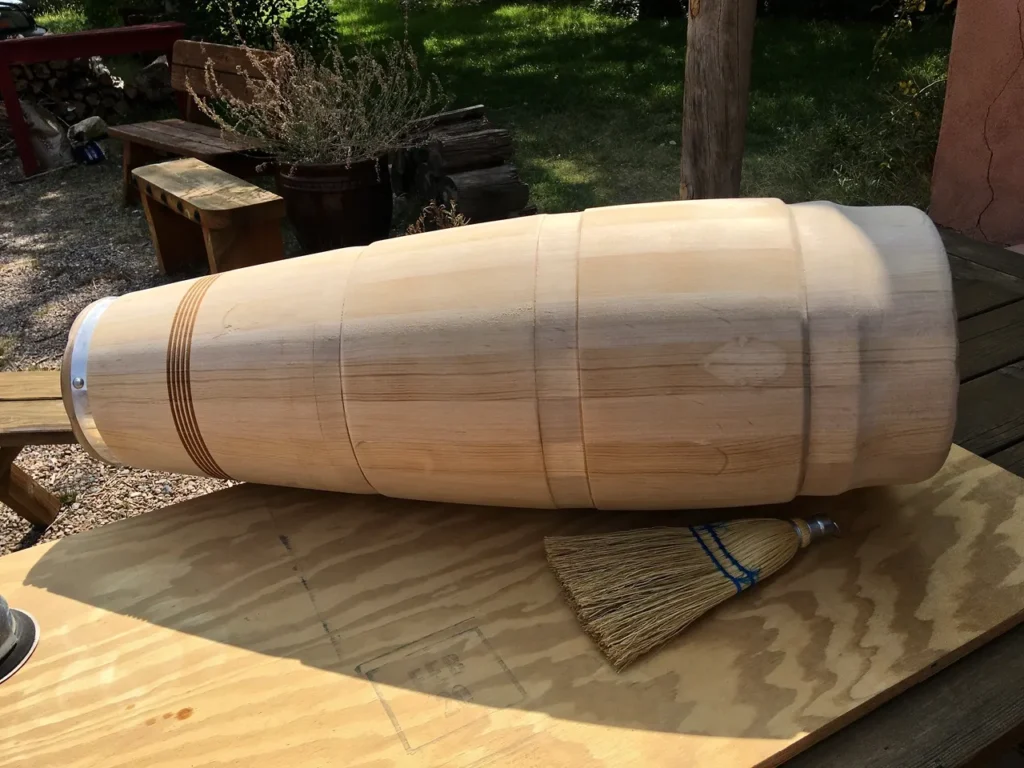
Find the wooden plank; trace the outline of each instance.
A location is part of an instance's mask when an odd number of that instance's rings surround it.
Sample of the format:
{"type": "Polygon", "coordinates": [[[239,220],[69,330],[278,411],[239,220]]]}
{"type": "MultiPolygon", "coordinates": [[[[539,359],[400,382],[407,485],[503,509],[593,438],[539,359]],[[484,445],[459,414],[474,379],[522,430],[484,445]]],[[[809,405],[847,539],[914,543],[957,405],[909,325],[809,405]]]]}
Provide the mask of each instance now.
{"type": "Polygon", "coordinates": [[[61,395],[59,371],[55,370],[35,370],[0,373],[0,401],[61,399],[61,395]]]}
{"type": "Polygon", "coordinates": [[[109,133],[111,137],[126,142],[140,145],[172,155],[190,155],[209,161],[226,152],[219,150],[213,151],[208,146],[186,139],[175,136],[168,136],[155,131],[143,130],[136,130],[138,126],[111,127],[109,133]]]}
{"type": "Polygon", "coordinates": [[[45,432],[70,432],[71,428],[62,400],[44,400],[4,402],[0,409],[0,436],[45,432]]]}
{"type": "Polygon", "coordinates": [[[206,250],[202,229],[200,225],[184,217],[155,199],[151,194],[144,194],[141,198],[157,260],[157,266],[160,273],[165,275],[181,273],[194,269],[204,261],[206,250]]]}
{"type": "Polygon", "coordinates": [[[1015,363],[970,381],[962,385],[959,392],[957,422],[954,437],[955,443],[981,456],[988,456],[1024,439],[1024,363],[1015,363]]]}
{"type": "Polygon", "coordinates": [[[830,513],[845,526],[846,536],[811,548],[779,576],[726,604],[662,652],[616,675],[578,627],[543,559],[543,535],[679,520],[678,514],[522,510],[468,507],[245,485],[0,558],[0,579],[10,603],[32,613],[46,629],[36,656],[6,686],[0,702],[0,738],[15,747],[0,753],[0,765],[179,765],[191,762],[311,766],[340,753],[351,766],[504,765],[585,766],[622,765],[731,768],[778,764],[1018,622],[1024,605],[1024,532],[1024,481],[955,447],[941,474],[924,484],[803,500],[770,511],[786,514],[830,513]],[[68,730],[71,715],[104,727],[68,730]]]}
{"type": "Polygon", "coordinates": [[[195,158],[183,158],[136,169],[133,174],[144,184],[165,193],[175,201],[180,201],[201,214],[203,218],[212,221],[215,214],[226,214],[220,218],[229,223],[231,213],[241,211],[256,218],[282,218],[285,212],[283,199],[277,195],[211,166],[195,158]]]}
{"type": "MultiPolygon", "coordinates": [[[[786,768],[951,768],[968,765],[989,766],[995,763],[979,762],[993,747],[1012,738],[1024,720],[1024,647],[1024,627],[1018,626],[974,651],[934,677],[923,682],[785,764],[786,768]]],[[[1001,748],[1008,751],[1010,743],[1001,748]]]]}
{"type": "Polygon", "coordinates": [[[960,344],[958,364],[961,381],[967,381],[1009,364],[1024,360],[1024,300],[961,321],[957,326],[960,344]]]}
{"type": "Polygon", "coordinates": [[[123,142],[122,161],[122,192],[123,204],[128,205],[139,202],[140,196],[134,184],[133,170],[138,167],[158,162],[163,158],[163,154],[151,147],[127,139],[123,142]]]}
{"type": "Polygon", "coordinates": [[[958,316],[961,320],[1024,298],[1024,280],[974,263],[950,254],[949,259],[953,280],[954,294],[958,316]]]}
{"type": "MultiPolygon", "coordinates": [[[[1009,447],[994,453],[989,460],[998,465],[1019,476],[1024,476],[1024,442],[1019,442],[1009,447]]],[[[1024,724],[1024,717],[1020,721],[1024,724]]]]}
{"type": "Polygon", "coordinates": [[[174,120],[156,121],[149,124],[150,136],[163,134],[170,137],[179,136],[192,143],[207,147],[209,151],[219,155],[243,152],[255,150],[259,143],[255,140],[247,141],[237,140],[223,135],[219,128],[195,123],[190,123],[180,120],[174,120]]]}
{"type": "Polygon", "coordinates": [[[162,22],[158,23],[25,38],[0,41],[0,62],[17,63],[32,63],[92,56],[106,56],[152,50],[171,50],[176,40],[185,36],[185,24],[178,22],[162,22]]]}
{"type": "MultiPolygon", "coordinates": [[[[205,69],[198,67],[187,67],[175,66],[172,71],[171,86],[174,91],[188,93],[187,85],[191,85],[194,92],[201,97],[214,95],[207,85],[205,69]]],[[[216,73],[216,82],[229,93],[237,98],[249,101],[251,97],[246,79],[241,75],[231,72],[220,72],[216,73]]]]}
{"type": "Polygon", "coordinates": [[[219,229],[205,229],[203,233],[209,267],[212,274],[283,259],[283,242],[278,218],[251,222],[246,225],[219,229]]]}
{"type": "Polygon", "coordinates": [[[187,90],[186,82],[190,83],[194,91],[201,96],[209,96],[212,92],[207,88],[205,75],[207,63],[211,64],[220,85],[238,98],[251,99],[246,77],[239,72],[247,73],[250,80],[265,80],[263,72],[274,73],[272,61],[276,55],[271,52],[235,46],[193,41],[181,40],[174,45],[174,64],[171,70],[171,87],[176,91],[183,92],[187,90]]]}
{"type": "Polygon", "coordinates": [[[228,151],[219,139],[210,139],[198,130],[192,130],[186,126],[174,125],[172,121],[154,121],[147,123],[143,123],[125,126],[116,126],[111,129],[113,137],[120,139],[127,139],[148,144],[157,148],[171,148],[188,144],[190,150],[207,153],[216,153],[228,151]]]}
{"type": "Polygon", "coordinates": [[[966,236],[948,229],[940,229],[940,234],[947,250],[951,254],[983,266],[1020,278],[1024,279],[1024,255],[1019,254],[1001,247],[974,240],[966,236]]]}
{"type": "Polygon", "coordinates": [[[7,433],[0,431],[0,447],[23,447],[37,445],[76,444],[78,441],[70,429],[57,430],[26,431],[7,433]]]}
{"type": "Polygon", "coordinates": [[[174,46],[174,65],[204,70],[208,61],[212,61],[215,72],[237,73],[239,67],[253,78],[263,79],[259,70],[253,63],[253,59],[270,61],[276,56],[273,52],[230,45],[186,40],[178,40],[174,46]]]}
{"type": "Polygon", "coordinates": [[[109,132],[112,137],[120,140],[140,143],[169,153],[178,154],[187,152],[200,159],[209,160],[224,155],[256,149],[256,145],[239,142],[221,137],[218,129],[177,120],[167,120],[111,127],[109,132]]]}

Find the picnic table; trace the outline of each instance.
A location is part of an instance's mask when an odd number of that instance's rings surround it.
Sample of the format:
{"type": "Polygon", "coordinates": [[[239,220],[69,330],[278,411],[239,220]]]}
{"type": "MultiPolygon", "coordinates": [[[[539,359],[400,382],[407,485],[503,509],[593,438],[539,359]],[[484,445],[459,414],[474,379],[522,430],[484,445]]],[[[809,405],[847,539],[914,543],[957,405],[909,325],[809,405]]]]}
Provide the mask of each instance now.
{"type": "Polygon", "coordinates": [[[33,371],[0,373],[0,501],[34,525],[46,526],[53,522],[60,508],[60,500],[13,463],[24,447],[35,445],[65,444],[76,442],[62,401],[58,371],[41,370],[33,371]]]}
{"type": "MultiPolygon", "coordinates": [[[[458,690],[447,691],[438,711],[426,714],[413,688],[434,685],[433,678],[471,658],[494,706],[526,711],[523,688],[497,658],[486,637],[461,624],[403,646],[402,622],[429,626],[465,610],[463,591],[444,592],[444,573],[457,573],[464,553],[460,541],[473,526],[443,505],[419,505],[412,528],[401,528],[408,502],[249,485],[235,488],[0,559],[0,580],[40,605],[44,640],[28,668],[33,683],[0,718],[19,751],[8,758],[75,765],[86,748],[102,749],[158,766],[188,757],[270,763],[277,748],[287,765],[312,765],[378,748],[385,737],[395,739],[395,764],[426,765],[444,752],[444,738],[459,731],[467,749],[464,762],[506,764],[590,763],[579,739],[551,740],[522,720],[522,733],[488,730],[482,720],[469,718],[458,690]],[[54,699],[105,725],[101,732],[80,730],[51,735],[25,712],[53,712],[54,699]],[[394,515],[368,515],[377,504],[394,509],[394,515]],[[416,657],[437,655],[436,665],[416,666],[416,657]],[[224,738],[219,723],[230,723],[236,738],[224,738]],[[155,590],[139,589],[144,573],[155,590]],[[61,630],[46,633],[50,615],[61,630]],[[397,592],[408,597],[383,608],[397,592]],[[449,644],[464,655],[452,660],[449,644]]],[[[793,768],[816,766],[895,768],[958,766],[989,757],[1020,738],[1024,723],[1024,625],[989,641],[988,634],[964,645],[959,662],[924,669],[909,688],[785,763],[793,768]]],[[[961,341],[961,394],[955,439],[961,446],[1021,476],[1024,468],[1024,256],[945,235],[954,276],[961,341]]],[[[542,665],[559,648],[543,642],[531,651],[530,638],[551,624],[546,602],[499,620],[512,623],[532,614],[532,630],[503,640],[523,649],[519,664],[542,665]]],[[[655,714],[632,709],[614,715],[632,728],[590,732],[595,743],[624,743],[647,725],[650,740],[659,740],[655,714]]],[[[462,589],[476,589],[523,564],[515,558],[500,559],[504,523],[494,523],[484,551],[499,560],[462,589]]],[[[563,686],[545,705],[564,735],[579,717],[563,686]]],[[[582,682],[604,681],[582,700],[600,718],[613,717],[601,697],[622,690],[600,676],[582,682]]],[[[1003,472],[1002,501],[1011,510],[1024,491],[1017,479],[1003,472]]],[[[707,734],[685,734],[686,744],[722,741],[714,730],[728,725],[707,723],[707,734]]],[[[990,478],[991,470],[956,447],[953,458],[990,478]]],[[[520,526],[540,526],[545,511],[516,515],[520,526]]],[[[550,668],[551,680],[578,660],[571,653],[550,668]]],[[[507,589],[538,577],[528,567],[507,589]]],[[[1017,623],[1016,613],[997,632],[1017,623]]]]}

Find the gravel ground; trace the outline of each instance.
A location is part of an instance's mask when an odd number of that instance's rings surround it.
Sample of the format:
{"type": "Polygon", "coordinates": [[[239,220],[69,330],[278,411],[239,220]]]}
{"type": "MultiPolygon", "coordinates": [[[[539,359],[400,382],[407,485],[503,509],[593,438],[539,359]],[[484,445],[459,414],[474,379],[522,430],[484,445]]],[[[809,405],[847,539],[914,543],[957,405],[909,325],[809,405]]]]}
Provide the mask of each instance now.
{"type": "MultiPolygon", "coordinates": [[[[139,207],[123,208],[120,198],[121,172],[117,145],[106,147],[110,159],[96,166],[75,166],[22,182],[20,166],[4,129],[0,125],[0,370],[58,368],[69,330],[76,314],[94,299],[155,286],[168,280],[158,274],[145,218],[139,207]]],[[[0,503],[0,555],[210,492],[230,484],[223,481],[112,467],[92,460],[78,446],[47,446],[24,449],[16,462],[44,486],[62,497],[63,505],[59,518],[45,531],[36,530],[0,503]]]]}

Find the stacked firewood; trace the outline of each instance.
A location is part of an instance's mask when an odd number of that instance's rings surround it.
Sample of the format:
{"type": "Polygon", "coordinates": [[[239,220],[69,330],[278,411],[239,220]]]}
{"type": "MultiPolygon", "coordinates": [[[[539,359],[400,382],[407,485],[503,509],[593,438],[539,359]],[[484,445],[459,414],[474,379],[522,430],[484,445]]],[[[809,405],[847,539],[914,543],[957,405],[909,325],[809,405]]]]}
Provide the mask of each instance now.
{"type": "Polygon", "coordinates": [[[129,112],[129,103],[137,99],[155,101],[166,98],[169,91],[169,74],[166,90],[161,82],[155,85],[141,76],[154,65],[140,71],[140,82],[126,85],[121,78],[114,76],[99,57],[59,60],[29,64],[13,64],[11,70],[19,98],[45,107],[67,123],[73,123],[88,117],[99,116],[109,123],[117,123],[129,112]]]}
{"type": "Polygon", "coordinates": [[[529,187],[521,181],[516,167],[513,163],[514,147],[509,131],[495,126],[486,118],[483,104],[439,114],[428,119],[421,134],[422,143],[413,148],[392,154],[390,158],[392,187],[395,194],[411,194],[446,204],[455,201],[458,211],[474,223],[498,220],[534,213],[535,209],[528,205],[529,187]]]}

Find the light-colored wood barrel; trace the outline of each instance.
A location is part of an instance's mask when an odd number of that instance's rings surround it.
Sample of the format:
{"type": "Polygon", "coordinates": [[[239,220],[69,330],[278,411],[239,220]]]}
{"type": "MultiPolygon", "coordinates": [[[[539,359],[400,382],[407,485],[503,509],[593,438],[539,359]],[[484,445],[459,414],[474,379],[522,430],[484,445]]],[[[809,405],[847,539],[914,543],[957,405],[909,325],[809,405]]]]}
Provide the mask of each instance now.
{"type": "Polygon", "coordinates": [[[951,445],[957,385],[955,320],[949,270],[939,236],[925,214],[910,208],[845,208],[822,202],[788,206],[777,200],[746,199],[657,203],[517,219],[406,237],[174,283],[100,303],[85,309],[72,330],[62,374],[66,404],[80,441],[102,459],[141,467],[283,485],[431,500],[529,507],[684,508],[782,502],[801,494],[829,495],[859,486],[920,481],[939,469],[951,445]]]}

